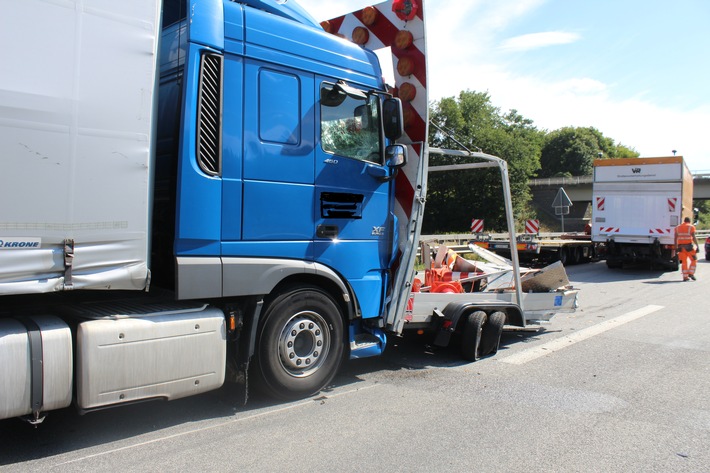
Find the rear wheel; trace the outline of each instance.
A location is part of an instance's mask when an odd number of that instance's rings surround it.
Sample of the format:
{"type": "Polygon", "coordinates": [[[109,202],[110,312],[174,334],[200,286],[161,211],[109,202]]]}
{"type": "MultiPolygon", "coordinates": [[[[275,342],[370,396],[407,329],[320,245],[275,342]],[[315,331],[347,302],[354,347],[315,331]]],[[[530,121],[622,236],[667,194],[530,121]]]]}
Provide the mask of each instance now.
{"type": "Polygon", "coordinates": [[[460,350],[463,358],[469,361],[476,361],[479,357],[479,349],[481,341],[482,330],[487,318],[486,313],[482,311],[474,311],[464,316],[460,350]]]}
{"type": "Polygon", "coordinates": [[[304,285],[291,288],[275,298],[266,309],[257,340],[255,366],[258,386],[268,395],[282,399],[297,399],[315,394],[327,385],[335,375],[343,358],[344,342],[342,312],[331,296],[317,287],[304,285]]]}
{"type": "Polygon", "coordinates": [[[619,260],[614,260],[606,259],[606,264],[609,269],[618,269],[622,267],[622,262],[619,260]]]}
{"type": "Polygon", "coordinates": [[[566,265],[568,261],[568,252],[567,248],[563,246],[559,248],[558,253],[558,258],[562,265],[566,265]]]}
{"type": "Polygon", "coordinates": [[[488,355],[497,353],[501,336],[505,322],[506,316],[504,312],[497,311],[488,316],[487,321],[483,327],[479,349],[479,356],[483,357],[488,355]]]}

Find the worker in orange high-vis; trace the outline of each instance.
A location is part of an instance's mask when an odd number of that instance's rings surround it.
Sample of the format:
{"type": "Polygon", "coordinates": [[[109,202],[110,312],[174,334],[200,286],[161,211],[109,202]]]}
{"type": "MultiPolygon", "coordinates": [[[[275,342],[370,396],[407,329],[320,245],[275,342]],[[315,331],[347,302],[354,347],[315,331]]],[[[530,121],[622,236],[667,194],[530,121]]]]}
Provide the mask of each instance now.
{"type": "Polygon", "coordinates": [[[675,245],[681,262],[683,281],[688,281],[689,279],[696,280],[695,273],[697,258],[696,253],[699,246],[696,234],[696,230],[689,217],[685,217],[684,222],[675,228],[675,245]]]}

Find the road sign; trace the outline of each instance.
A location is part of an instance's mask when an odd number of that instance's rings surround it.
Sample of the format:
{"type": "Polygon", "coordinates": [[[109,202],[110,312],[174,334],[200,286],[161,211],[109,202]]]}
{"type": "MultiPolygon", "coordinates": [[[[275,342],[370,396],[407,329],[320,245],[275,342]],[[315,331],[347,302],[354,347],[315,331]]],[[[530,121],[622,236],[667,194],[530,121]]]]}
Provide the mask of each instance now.
{"type": "Polygon", "coordinates": [[[525,229],[525,233],[536,234],[540,233],[539,232],[539,220],[535,219],[530,219],[526,221],[525,229]]]}
{"type": "Polygon", "coordinates": [[[471,232],[474,233],[481,233],[483,230],[484,219],[477,219],[473,218],[471,222],[471,232]]]}
{"type": "Polygon", "coordinates": [[[552,207],[569,207],[573,205],[572,202],[562,187],[560,187],[553,202],[552,207]]]}
{"type": "Polygon", "coordinates": [[[555,209],[555,215],[561,216],[561,224],[562,232],[564,232],[564,215],[568,215],[570,212],[570,207],[573,205],[571,200],[562,187],[560,187],[552,205],[555,209]]]}

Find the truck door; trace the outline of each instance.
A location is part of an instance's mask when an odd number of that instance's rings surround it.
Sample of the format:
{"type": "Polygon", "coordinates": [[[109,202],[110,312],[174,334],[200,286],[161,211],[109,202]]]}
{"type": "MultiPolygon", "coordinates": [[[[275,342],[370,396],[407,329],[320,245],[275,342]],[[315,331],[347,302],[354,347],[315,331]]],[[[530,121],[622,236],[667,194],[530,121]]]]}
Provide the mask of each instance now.
{"type": "Polygon", "coordinates": [[[384,139],[381,132],[380,103],[379,97],[334,81],[322,78],[316,81],[316,96],[320,97],[317,118],[315,156],[315,226],[314,259],[335,269],[348,279],[357,296],[364,319],[381,315],[386,276],[392,253],[394,220],[392,209],[393,201],[389,179],[392,172],[383,162],[384,139]]]}

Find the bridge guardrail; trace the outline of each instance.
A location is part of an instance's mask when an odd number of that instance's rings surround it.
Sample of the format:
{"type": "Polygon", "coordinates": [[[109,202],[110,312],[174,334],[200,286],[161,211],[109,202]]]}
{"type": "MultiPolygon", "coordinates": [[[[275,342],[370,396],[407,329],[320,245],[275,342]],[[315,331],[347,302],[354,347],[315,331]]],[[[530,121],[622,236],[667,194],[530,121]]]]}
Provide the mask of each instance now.
{"type": "MultiPolygon", "coordinates": [[[[443,244],[448,243],[448,247],[458,253],[465,253],[468,249],[468,242],[472,239],[473,235],[469,234],[454,234],[450,235],[420,235],[420,241],[435,241],[439,244],[443,244]]],[[[710,238],[710,230],[697,230],[697,235],[699,242],[710,238]]],[[[562,235],[562,233],[540,233],[540,237],[544,238],[551,237],[558,237],[562,235]]],[[[504,237],[508,234],[497,233],[499,234],[491,234],[491,237],[504,237]]],[[[416,257],[420,259],[420,248],[417,248],[416,257]]]]}
{"type": "MultiPolygon", "coordinates": [[[[454,234],[432,235],[420,235],[420,241],[435,241],[440,244],[445,243],[453,243],[454,245],[466,247],[468,242],[473,239],[473,235],[469,233],[470,234],[454,234]]],[[[540,238],[558,238],[566,233],[556,232],[542,232],[538,234],[540,238]]],[[[697,236],[699,240],[704,240],[710,237],[710,230],[697,230],[697,236]]],[[[490,233],[489,235],[493,238],[507,238],[507,233],[490,233]]]]}
{"type": "MultiPolygon", "coordinates": [[[[529,186],[540,186],[547,185],[545,186],[560,185],[570,185],[589,184],[593,183],[593,176],[589,175],[590,176],[574,176],[560,177],[538,178],[529,179],[529,186]]],[[[692,173],[694,179],[706,179],[710,178],[710,171],[696,171],[692,173]]]]}

